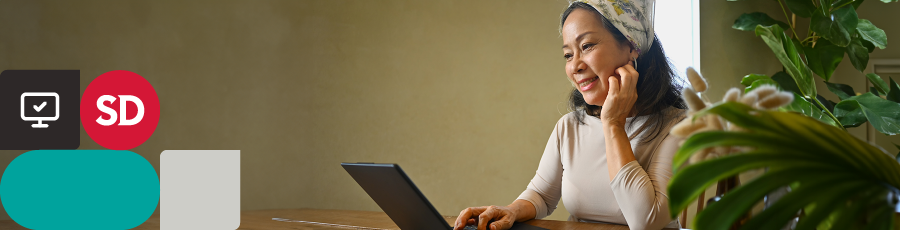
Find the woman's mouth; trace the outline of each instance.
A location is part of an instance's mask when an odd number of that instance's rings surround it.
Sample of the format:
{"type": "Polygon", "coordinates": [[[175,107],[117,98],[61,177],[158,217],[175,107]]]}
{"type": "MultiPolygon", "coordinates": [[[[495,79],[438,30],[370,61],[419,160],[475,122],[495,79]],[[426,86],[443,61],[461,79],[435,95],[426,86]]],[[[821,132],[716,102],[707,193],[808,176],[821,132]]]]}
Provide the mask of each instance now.
{"type": "Polygon", "coordinates": [[[596,80],[600,79],[598,78],[600,77],[592,77],[594,78],[585,79],[581,81],[578,85],[579,89],[583,92],[592,89],[596,84],[596,80]]]}

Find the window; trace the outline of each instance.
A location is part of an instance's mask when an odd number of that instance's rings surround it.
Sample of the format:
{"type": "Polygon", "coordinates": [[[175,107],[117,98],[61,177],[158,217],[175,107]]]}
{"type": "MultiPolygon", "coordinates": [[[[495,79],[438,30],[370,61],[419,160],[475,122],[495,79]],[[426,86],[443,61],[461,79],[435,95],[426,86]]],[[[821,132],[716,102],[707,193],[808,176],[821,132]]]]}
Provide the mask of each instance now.
{"type": "Polygon", "coordinates": [[[655,32],[663,46],[667,55],[672,63],[675,67],[675,72],[686,81],[685,71],[687,67],[691,66],[698,70],[700,69],[699,36],[699,0],[665,0],[656,2],[655,11],[655,32]]]}

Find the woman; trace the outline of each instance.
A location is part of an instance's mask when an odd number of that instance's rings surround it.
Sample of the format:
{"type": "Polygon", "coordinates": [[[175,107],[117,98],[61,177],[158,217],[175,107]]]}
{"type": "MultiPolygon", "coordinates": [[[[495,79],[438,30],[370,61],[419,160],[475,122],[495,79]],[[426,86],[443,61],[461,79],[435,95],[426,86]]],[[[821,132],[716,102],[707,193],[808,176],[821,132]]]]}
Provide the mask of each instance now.
{"type": "Polygon", "coordinates": [[[574,86],[570,99],[571,112],[560,119],[551,135],[535,176],[522,194],[511,205],[471,207],[461,211],[454,228],[461,229],[467,225],[477,225],[478,229],[509,229],[513,223],[546,217],[553,212],[561,197],[571,215],[569,221],[596,222],[626,224],[632,229],[660,229],[666,227],[678,228],[678,222],[670,218],[666,188],[672,174],[672,158],[682,140],[669,135],[669,129],[684,117],[685,105],[680,96],[674,73],[652,29],[653,0],[590,0],[571,4],[564,12],[561,21],[561,31],[567,78],[574,86]]]}

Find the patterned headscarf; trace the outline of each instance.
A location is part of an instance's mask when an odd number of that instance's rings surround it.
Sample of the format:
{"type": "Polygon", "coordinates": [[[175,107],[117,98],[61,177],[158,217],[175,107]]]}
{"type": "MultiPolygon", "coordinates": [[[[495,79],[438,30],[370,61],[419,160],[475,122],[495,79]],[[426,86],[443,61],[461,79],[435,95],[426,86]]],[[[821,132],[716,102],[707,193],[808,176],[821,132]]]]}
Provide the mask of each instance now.
{"type": "Polygon", "coordinates": [[[654,20],[655,0],[578,0],[574,2],[582,2],[592,6],[606,19],[618,29],[632,44],[639,52],[642,55],[647,52],[653,43],[654,35],[654,20]]]}

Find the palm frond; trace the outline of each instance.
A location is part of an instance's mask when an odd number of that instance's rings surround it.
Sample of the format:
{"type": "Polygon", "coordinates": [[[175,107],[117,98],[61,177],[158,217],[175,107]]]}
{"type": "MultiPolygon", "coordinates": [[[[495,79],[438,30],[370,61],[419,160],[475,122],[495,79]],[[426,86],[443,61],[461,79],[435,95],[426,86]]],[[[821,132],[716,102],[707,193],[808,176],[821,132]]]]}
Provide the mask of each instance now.
{"type": "Polygon", "coordinates": [[[838,128],[797,113],[755,110],[743,104],[731,102],[716,105],[699,112],[696,116],[715,114],[746,130],[742,132],[731,132],[721,131],[698,133],[688,138],[673,159],[674,176],[669,185],[670,207],[673,217],[695,200],[708,187],[718,181],[751,169],[768,168],[766,173],[730,192],[701,212],[695,220],[696,229],[726,229],[748,211],[753,205],[774,189],[796,183],[800,185],[766,210],[753,217],[743,225],[743,229],[776,229],[782,227],[801,210],[809,206],[815,206],[814,210],[801,218],[798,229],[813,229],[830,216],[837,216],[831,229],[840,229],[845,226],[856,227],[860,223],[880,230],[882,226],[893,227],[893,202],[885,199],[887,193],[900,193],[900,164],[891,156],[838,128]],[[693,154],[703,149],[717,146],[739,147],[747,151],[679,168],[693,154]],[[872,198],[873,194],[884,194],[880,197],[872,198]]]}

